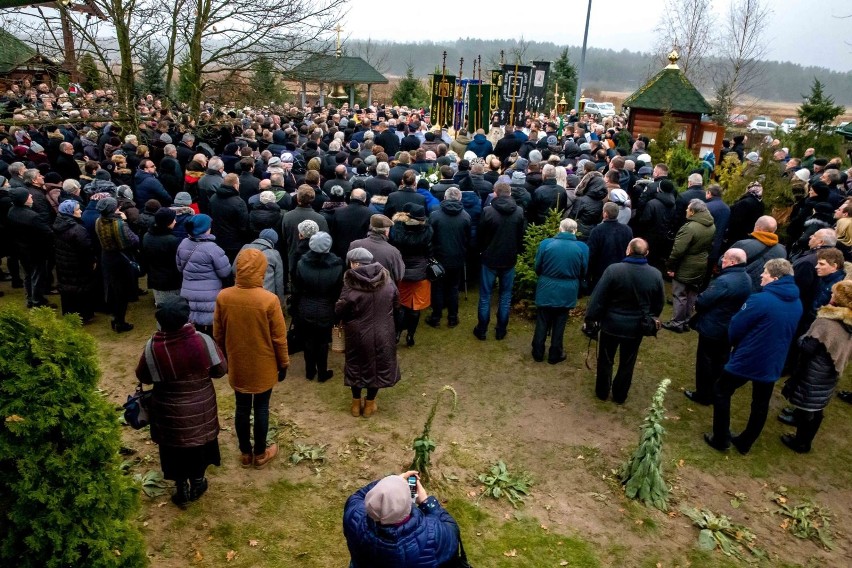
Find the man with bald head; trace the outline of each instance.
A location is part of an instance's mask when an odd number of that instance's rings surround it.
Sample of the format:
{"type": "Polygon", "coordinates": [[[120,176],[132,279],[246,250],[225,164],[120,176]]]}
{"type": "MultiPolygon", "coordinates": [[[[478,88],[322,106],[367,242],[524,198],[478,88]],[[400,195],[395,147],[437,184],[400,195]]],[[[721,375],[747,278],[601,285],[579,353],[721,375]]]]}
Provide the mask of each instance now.
{"type": "Polygon", "coordinates": [[[73,156],[74,151],[72,143],[66,142],[62,142],[59,146],[59,153],[56,160],[54,171],[62,177],[63,181],[67,179],[72,179],[79,180],[81,172],[79,167],[73,156]]]}
{"type": "Polygon", "coordinates": [[[753,232],[749,234],[748,238],[737,241],[730,247],[741,249],[747,254],[746,270],[752,281],[752,292],[759,292],[761,288],[761,274],[766,261],[777,258],[787,258],[787,253],[785,247],[779,243],[777,233],[777,221],[769,215],[765,215],[758,218],[755,223],[753,232]]]}
{"type": "Polygon", "coordinates": [[[684,390],[685,396],[696,403],[707,406],[713,403],[713,388],[729,358],[731,346],[728,337],[728,326],[733,315],[740,309],[751,293],[752,285],[750,277],[746,272],[746,252],[737,248],[731,248],[722,256],[721,263],[722,268],[719,276],[713,280],[705,291],[698,295],[695,304],[696,315],[690,324],[699,334],[696,358],[695,390],[684,390]]]}
{"type": "Polygon", "coordinates": [[[330,233],[332,237],[332,252],[341,258],[345,258],[352,242],[366,237],[370,226],[370,219],[373,213],[368,207],[366,190],[357,188],[351,191],[349,204],[344,207],[335,210],[329,221],[330,233]]]}

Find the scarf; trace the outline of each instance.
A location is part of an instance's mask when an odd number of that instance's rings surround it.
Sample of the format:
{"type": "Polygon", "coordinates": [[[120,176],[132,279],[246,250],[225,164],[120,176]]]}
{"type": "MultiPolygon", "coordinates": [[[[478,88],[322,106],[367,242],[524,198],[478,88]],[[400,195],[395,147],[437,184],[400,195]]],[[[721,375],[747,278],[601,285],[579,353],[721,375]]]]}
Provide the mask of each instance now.
{"type": "Polygon", "coordinates": [[[827,305],[819,309],[816,319],[806,334],[816,339],[824,345],[835,366],[838,376],[842,375],[852,353],[852,337],[849,336],[852,329],[852,312],[849,308],[827,305]]]}
{"type": "Polygon", "coordinates": [[[771,247],[777,245],[779,241],[778,236],[774,233],[767,232],[763,231],[753,231],[750,235],[763,244],[768,247],[771,247]]]}

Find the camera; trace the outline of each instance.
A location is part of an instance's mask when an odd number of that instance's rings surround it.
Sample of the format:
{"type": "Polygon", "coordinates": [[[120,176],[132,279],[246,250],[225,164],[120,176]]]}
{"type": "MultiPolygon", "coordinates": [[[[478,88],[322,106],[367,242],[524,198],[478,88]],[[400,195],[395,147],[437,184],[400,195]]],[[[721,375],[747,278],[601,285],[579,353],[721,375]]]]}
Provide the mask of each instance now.
{"type": "Polygon", "coordinates": [[[591,339],[597,339],[600,329],[600,323],[591,321],[586,321],[583,325],[581,330],[584,335],[591,339]]]}

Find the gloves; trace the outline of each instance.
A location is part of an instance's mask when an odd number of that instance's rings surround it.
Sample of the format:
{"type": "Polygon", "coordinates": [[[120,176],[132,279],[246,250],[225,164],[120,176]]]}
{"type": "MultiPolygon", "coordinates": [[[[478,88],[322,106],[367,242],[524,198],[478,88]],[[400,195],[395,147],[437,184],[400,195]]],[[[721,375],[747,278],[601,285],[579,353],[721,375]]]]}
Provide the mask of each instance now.
{"type": "Polygon", "coordinates": [[[278,382],[281,382],[285,380],[287,373],[287,368],[279,368],[278,375],[278,382]]]}

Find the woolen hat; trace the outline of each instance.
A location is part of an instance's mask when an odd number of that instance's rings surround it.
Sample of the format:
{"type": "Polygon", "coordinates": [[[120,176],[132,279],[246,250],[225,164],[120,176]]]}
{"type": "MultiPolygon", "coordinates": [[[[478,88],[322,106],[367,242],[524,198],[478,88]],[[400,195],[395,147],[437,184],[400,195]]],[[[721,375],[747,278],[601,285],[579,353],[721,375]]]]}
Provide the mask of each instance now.
{"type": "Polygon", "coordinates": [[[368,250],[362,247],[358,247],[351,250],[347,253],[346,258],[347,262],[356,262],[360,264],[367,264],[373,262],[373,257],[372,253],[368,250]]]}
{"type": "Polygon", "coordinates": [[[155,213],[162,207],[159,201],[155,199],[149,199],[144,206],[144,211],[148,213],[155,213]]]}
{"type": "Polygon", "coordinates": [[[368,516],[376,522],[383,525],[394,525],[403,521],[411,515],[412,503],[410,491],[407,481],[398,475],[390,475],[379,481],[365,496],[364,503],[368,516]]]}
{"type": "Polygon", "coordinates": [[[426,213],[425,208],[421,205],[414,203],[406,203],[403,207],[402,211],[408,214],[411,219],[419,221],[426,221],[426,213]]]}
{"type": "Polygon", "coordinates": [[[513,171],[512,173],[511,184],[517,185],[521,185],[525,184],[526,180],[526,174],[522,171],[513,171]]]}
{"type": "Polygon", "coordinates": [[[582,152],[591,150],[591,146],[592,145],[587,142],[580,144],[579,149],[582,152]]]}
{"type": "Polygon", "coordinates": [[[280,159],[282,163],[292,163],[294,162],[294,158],[292,153],[288,152],[283,152],[280,158],[280,159]]]}
{"type": "Polygon", "coordinates": [[[309,238],[316,234],[319,230],[318,224],[312,220],[308,219],[299,223],[297,227],[298,232],[301,237],[305,238],[309,238]]]}
{"type": "Polygon", "coordinates": [[[188,300],[180,296],[176,296],[168,295],[156,305],[155,317],[161,330],[166,332],[179,330],[188,323],[190,312],[190,308],[188,300]]]}
{"type": "Polygon", "coordinates": [[[675,187],[672,181],[668,179],[664,179],[659,182],[659,186],[660,190],[666,193],[671,193],[675,191],[675,187]]]}
{"type": "Polygon", "coordinates": [[[118,208],[118,204],[116,199],[111,197],[107,197],[98,201],[97,204],[96,209],[102,216],[106,217],[113,214],[118,208]]]}
{"type": "Polygon", "coordinates": [[[380,214],[373,214],[370,219],[370,227],[376,229],[390,228],[394,225],[391,219],[384,215],[380,214]]]}
{"type": "Polygon", "coordinates": [[[795,171],[795,176],[800,180],[804,182],[808,181],[810,179],[811,175],[810,171],[806,168],[802,168],[795,171]]]}
{"type": "Polygon", "coordinates": [[[277,202],[275,195],[272,191],[266,191],[260,192],[259,199],[260,203],[267,204],[273,203],[277,202]]]}
{"type": "Polygon", "coordinates": [[[610,201],[624,207],[629,200],[629,195],[622,189],[613,189],[610,193],[609,197],[610,201]]]}
{"type": "Polygon", "coordinates": [[[756,152],[749,152],[745,157],[746,160],[752,162],[758,162],[760,158],[759,154],[756,152]]]}
{"type": "Polygon", "coordinates": [[[259,233],[259,237],[268,241],[274,245],[276,245],[279,239],[277,232],[274,229],[268,228],[263,230],[259,233]]]}
{"type": "Polygon", "coordinates": [[[331,250],[332,238],[328,233],[320,231],[311,237],[309,243],[309,249],[317,253],[327,253],[331,250]]]}
{"type": "Polygon", "coordinates": [[[14,205],[19,206],[23,206],[27,201],[30,196],[29,192],[25,188],[17,187],[10,190],[9,191],[10,196],[14,205]]]}
{"type": "Polygon", "coordinates": [[[649,165],[652,163],[652,159],[650,155],[646,153],[637,156],[637,160],[642,162],[647,165],[649,165]]]}
{"type": "Polygon", "coordinates": [[[154,214],[154,221],[156,226],[163,228],[167,227],[176,219],[176,215],[175,211],[170,208],[164,207],[157,210],[154,214]]]}
{"type": "Polygon", "coordinates": [[[277,157],[273,157],[269,159],[268,164],[269,167],[279,167],[282,162],[281,158],[277,157]]]}
{"type": "Polygon", "coordinates": [[[528,155],[528,158],[529,162],[533,163],[537,163],[541,162],[542,158],[542,153],[538,150],[531,150],[528,155]]]}
{"type": "Polygon", "coordinates": [[[70,199],[59,204],[58,208],[58,212],[67,215],[73,215],[76,210],[78,206],[78,201],[70,199]]]}
{"type": "Polygon", "coordinates": [[[199,214],[191,217],[185,222],[184,226],[190,234],[192,236],[196,237],[201,235],[210,229],[212,222],[211,217],[205,214],[199,214]]]}
{"type": "Polygon", "coordinates": [[[176,195],[173,203],[177,206],[190,206],[192,202],[192,198],[188,192],[178,192],[176,195]]]}
{"type": "Polygon", "coordinates": [[[824,158],[816,158],[813,163],[815,165],[824,167],[828,165],[828,159],[824,158]]]}

